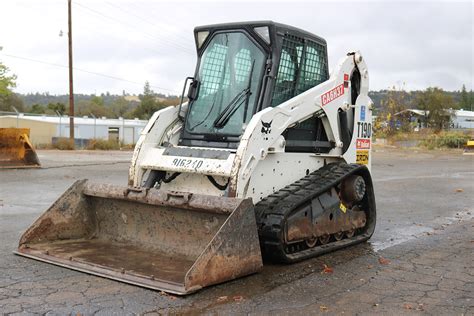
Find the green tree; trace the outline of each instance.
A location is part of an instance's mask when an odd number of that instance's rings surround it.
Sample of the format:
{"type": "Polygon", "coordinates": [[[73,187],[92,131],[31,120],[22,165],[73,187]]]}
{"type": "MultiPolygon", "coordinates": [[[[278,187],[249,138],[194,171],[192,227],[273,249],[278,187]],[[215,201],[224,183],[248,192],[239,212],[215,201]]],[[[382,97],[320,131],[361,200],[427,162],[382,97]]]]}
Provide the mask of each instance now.
{"type": "Polygon", "coordinates": [[[42,114],[45,113],[45,109],[46,110],[44,106],[39,104],[33,104],[30,110],[29,111],[29,112],[38,114],[42,114]]]}
{"type": "Polygon", "coordinates": [[[133,116],[143,119],[149,119],[153,114],[153,113],[162,108],[166,106],[158,101],[155,92],[151,88],[148,81],[146,81],[144,87],[143,94],[138,97],[142,101],[133,112],[133,116]]]}
{"type": "Polygon", "coordinates": [[[432,128],[437,131],[444,129],[449,127],[451,120],[452,113],[450,110],[453,108],[454,102],[451,96],[446,93],[440,88],[435,87],[431,87],[417,95],[416,102],[419,109],[427,111],[427,120],[428,126],[432,128]]]}
{"type": "Polygon", "coordinates": [[[25,112],[26,110],[25,106],[23,101],[19,95],[15,93],[10,93],[10,94],[2,96],[0,96],[0,111],[6,111],[10,112],[14,111],[14,109],[18,110],[20,112],[25,112]]]}
{"type": "Polygon", "coordinates": [[[113,117],[113,113],[110,109],[103,105],[103,100],[99,97],[88,100],[81,100],[77,102],[76,107],[76,115],[81,116],[90,116],[92,114],[97,117],[113,117]]]}
{"type": "Polygon", "coordinates": [[[400,112],[406,109],[408,103],[407,99],[408,93],[405,91],[403,86],[397,88],[394,86],[388,90],[385,96],[381,101],[381,107],[380,112],[382,119],[387,123],[385,128],[385,132],[389,135],[394,134],[399,127],[403,130],[407,130],[410,128],[409,121],[403,116],[396,115],[400,112]]]}
{"type": "Polygon", "coordinates": [[[58,111],[62,116],[65,112],[66,113],[66,105],[60,102],[55,102],[57,103],[49,103],[47,106],[48,113],[56,115],[58,111]]]}
{"type": "Polygon", "coordinates": [[[115,117],[124,117],[128,118],[126,114],[128,114],[130,109],[130,105],[128,101],[123,97],[119,97],[112,102],[111,106],[111,110],[113,113],[115,117]]]}
{"type": "Polygon", "coordinates": [[[91,104],[92,103],[97,106],[99,107],[103,107],[104,105],[104,100],[103,96],[93,96],[91,100],[91,104]]]}
{"type": "Polygon", "coordinates": [[[461,92],[461,95],[459,104],[459,108],[466,110],[471,110],[471,112],[473,108],[474,96],[472,90],[468,93],[464,84],[463,84],[461,92]]]}
{"type": "Polygon", "coordinates": [[[20,98],[15,93],[11,90],[16,87],[16,83],[17,75],[11,74],[9,68],[0,62],[0,111],[12,111],[14,106],[18,111],[24,111],[24,104],[21,98],[20,98]]]}
{"type": "Polygon", "coordinates": [[[12,89],[16,87],[16,82],[17,76],[13,74],[9,75],[9,68],[0,62],[0,96],[3,96],[8,95],[12,93],[12,89]]]}

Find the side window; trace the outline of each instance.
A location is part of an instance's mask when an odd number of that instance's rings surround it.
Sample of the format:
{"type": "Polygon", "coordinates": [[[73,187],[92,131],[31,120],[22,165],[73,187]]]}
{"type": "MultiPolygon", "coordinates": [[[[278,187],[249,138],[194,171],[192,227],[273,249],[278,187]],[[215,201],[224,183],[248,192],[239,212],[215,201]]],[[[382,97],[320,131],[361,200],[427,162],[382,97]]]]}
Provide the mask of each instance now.
{"type": "Polygon", "coordinates": [[[304,42],[301,38],[289,35],[285,35],[283,42],[282,52],[281,56],[272,99],[271,106],[276,106],[286,101],[294,96],[295,86],[299,70],[301,66],[302,54],[304,46],[304,42]]]}
{"type": "Polygon", "coordinates": [[[271,106],[276,106],[309,89],[327,80],[328,74],[325,47],[316,43],[291,35],[285,35],[283,41],[282,52],[272,99],[271,106]]]}
{"type": "Polygon", "coordinates": [[[286,50],[282,50],[282,55],[280,60],[280,64],[279,71],[277,77],[277,82],[280,86],[286,82],[295,80],[296,72],[295,73],[296,66],[294,62],[292,60],[289,54],[286,50]]]}
{"type": "Polygon", "coordinates": [[[327,80],[326,57],[323,46],[316,44],[317,43],[308,42],[305,49],[304,66],[302,67],[297,88],[297,95],[327,80]]]}

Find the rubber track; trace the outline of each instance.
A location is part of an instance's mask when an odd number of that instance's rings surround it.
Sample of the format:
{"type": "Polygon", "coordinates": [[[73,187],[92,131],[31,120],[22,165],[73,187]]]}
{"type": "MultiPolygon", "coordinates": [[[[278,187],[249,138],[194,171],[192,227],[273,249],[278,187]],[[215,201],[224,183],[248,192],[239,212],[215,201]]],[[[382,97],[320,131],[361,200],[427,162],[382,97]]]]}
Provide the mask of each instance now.
{"type": "Polygon", "coordinates": [[[355,164],[333,163],[319,169],[288,186],[270,195],[255,205],[256,216],[259,233],[260,243],[264,256],[274,261],[285,262],[294,262],[335,250],[340,248],[367,240],[371,234],[363,234],[354,236],[354,237],[337,241],[311,248],[295,253],[288,254],[285,252],[284,237],[284,230],[287,217],[297,208],[302,204],[317,197],[331,188],[337,185],[341,180],[350,175],[366,167],[355,164]]]}

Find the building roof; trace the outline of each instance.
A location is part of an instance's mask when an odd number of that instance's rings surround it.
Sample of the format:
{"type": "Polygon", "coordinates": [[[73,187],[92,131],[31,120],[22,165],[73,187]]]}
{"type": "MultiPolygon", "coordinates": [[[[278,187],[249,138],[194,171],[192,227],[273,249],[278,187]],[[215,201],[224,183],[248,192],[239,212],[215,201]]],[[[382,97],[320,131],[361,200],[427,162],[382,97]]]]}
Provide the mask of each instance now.
{"type": "Polygon", "coordinates": [[[474,111],[470,111],[461,109],[462,110],[456,110],[455,113],[456,116],[473,117],[474,117],[474,111]]]}
{"type": "MultiPolygon", "coordinates": [[[[121,119],[99,118],[96,119],[88,117],[74,117],[74,123],[78,125],[93,125],[120,126],[136,126],[138,127],[145,126],[148,121],[147,120],[129,119],[121,119]]],[[[63,124],[69,124],[69,117],[67,116],[60,117],[56,116],[31,116],[20,114],[19,116],[13,115],[0,116],[0,119],[5,117],[17,119],[26,120],[56,124],[62,123],[63,124]]]]}
{"type": "MultiPolygon", "coordinates": [[[[460,116],[467,117],[474,117],[474,111],[469,111],[461,109],[462,110],[454,110],[450,109],[446,112],[451,113],[458,117],[460,116]]],[[[394,115],[400,115],[406,113],[412,113],[416,115],[421,116],[429,115],[429,111],[420,110],[416,109],[406,109],[404,110],[399,112],[394,115]]]]}
{"type": "Polygon", "coordinates": [[[412,113],[416,115],[423,116],[424,116],[429,114],[429,111],[420,110],[416,109],[406,109],[404,110],[394,114],[396,115],[400,115],[406,113],[412,113]]]}

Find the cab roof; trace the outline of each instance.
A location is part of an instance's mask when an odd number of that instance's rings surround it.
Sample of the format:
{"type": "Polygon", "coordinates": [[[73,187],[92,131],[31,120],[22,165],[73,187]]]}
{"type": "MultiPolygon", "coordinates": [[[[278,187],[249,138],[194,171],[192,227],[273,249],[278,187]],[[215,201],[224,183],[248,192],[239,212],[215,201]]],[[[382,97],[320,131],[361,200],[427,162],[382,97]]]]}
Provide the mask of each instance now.
{"type": "Polygon", "coordinates": [[[222,30],[245,29],[252,29],[256,27],[267,26],[277,35],[289,34],[313,40],[322,44],[326,45],[326,41],[321,37],[314,34],[298,28],[286,24],[278,23],[270,20],[264,21],[256,21],[236,22],[216,24],[207,25],[199,26],[195,27],[194,32],[198,32],[207,30],[211,32],[216,31],[222,30]]]}

